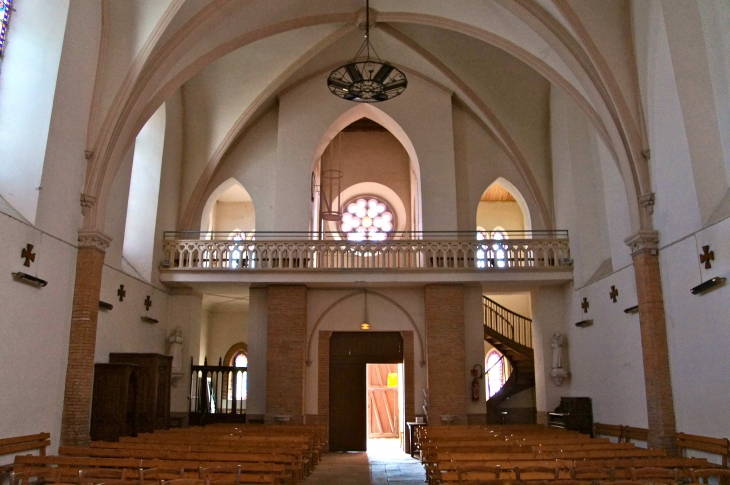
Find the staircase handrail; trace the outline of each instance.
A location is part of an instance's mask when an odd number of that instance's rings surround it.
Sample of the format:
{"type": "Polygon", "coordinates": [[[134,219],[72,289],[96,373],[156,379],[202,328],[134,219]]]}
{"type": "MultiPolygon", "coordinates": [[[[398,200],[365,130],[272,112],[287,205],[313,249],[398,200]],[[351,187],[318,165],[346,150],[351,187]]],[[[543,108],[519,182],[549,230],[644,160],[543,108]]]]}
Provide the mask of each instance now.
{"type": "Polygon", "coordinates": [[[487,327],[516,342],[527,347],[532,348],[532,320],[509,309],[501,305],[483,294],[484,312],[484,323],[487,327]],[[503,324],[501,325],[490,325],[491,319],[487,317],[487,311],[499,321],[503,324]],[[509,334],[503,330],[509,329],[509,334]],[[504,315],[511,317],[512,321],[504,315]],[[517,326],[517,332],[515,332],[515,326],[517,326]]]}

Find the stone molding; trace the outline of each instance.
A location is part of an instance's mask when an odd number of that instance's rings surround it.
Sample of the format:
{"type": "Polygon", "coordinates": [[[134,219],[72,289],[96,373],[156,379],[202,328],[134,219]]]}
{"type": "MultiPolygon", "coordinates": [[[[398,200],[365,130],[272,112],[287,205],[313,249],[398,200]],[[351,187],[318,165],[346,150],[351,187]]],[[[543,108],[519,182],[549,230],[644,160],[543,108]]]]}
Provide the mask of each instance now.
{"type": "Polygon", "coordinates": [[[625,239],[624,242],[628,245],[631,250],[632,257],[645,252],[649,252],[654,255],[658,254],[659,238],[658,231],[640,231],[635,234],[625,239]]]}
{"type": "Polygon", "coordinates": [[[89,229],[82,229],[78,231],[78,248],[90,248],[95,249],[100,252],[105,253],[109,246],[113,238],[97,230],[89,229]]]}
{"type": "Polygon", "coordinates": [[[655,193],[648,193],[638,196],[638,200],[640,204],[646,211],[649,215],[653,215],[654,211],[655,199],[655,193]]]}

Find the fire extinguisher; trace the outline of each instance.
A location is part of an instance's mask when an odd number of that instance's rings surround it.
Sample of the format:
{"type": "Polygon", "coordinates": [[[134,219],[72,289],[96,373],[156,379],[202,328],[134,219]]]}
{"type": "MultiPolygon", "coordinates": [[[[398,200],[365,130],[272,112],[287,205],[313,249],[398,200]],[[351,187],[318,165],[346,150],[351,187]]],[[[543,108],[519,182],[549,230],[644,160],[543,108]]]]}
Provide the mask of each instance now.
{"type": "Polygon", "coordinates": [[[473,378],[472,383],[472,401],[480,401],[480,387],[478,379],[481,379],[483,376],[483,370],[480,364],[476,364],[471,370],[471,374],[473,378]]]}

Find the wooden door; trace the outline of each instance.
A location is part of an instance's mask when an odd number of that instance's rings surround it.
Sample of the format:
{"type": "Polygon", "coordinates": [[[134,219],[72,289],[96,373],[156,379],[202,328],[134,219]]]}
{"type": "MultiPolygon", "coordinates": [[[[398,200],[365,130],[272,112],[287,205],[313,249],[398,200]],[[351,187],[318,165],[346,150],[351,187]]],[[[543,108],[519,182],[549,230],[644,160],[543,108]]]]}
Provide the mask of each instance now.
{"type": "Polygon", "coordinates": [[[330,451],[367,451],[367,392],[366,363],[397,363],[403,363],[402,336],[396,332],[334,332],[330,340],[329,395],[330,451]]]}
{"type": "Polygon", "coordinates": [[[398,364],[367,364],[367,377],[368,387],[367,391],[368,401],[368,438],[399,438],[398,377],[398,364]]]}

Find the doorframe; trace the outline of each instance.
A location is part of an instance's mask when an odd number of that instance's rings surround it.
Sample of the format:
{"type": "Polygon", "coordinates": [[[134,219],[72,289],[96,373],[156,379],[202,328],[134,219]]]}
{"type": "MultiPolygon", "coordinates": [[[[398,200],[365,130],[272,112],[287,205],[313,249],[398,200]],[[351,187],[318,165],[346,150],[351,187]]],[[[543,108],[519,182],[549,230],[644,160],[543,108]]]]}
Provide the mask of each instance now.
{"type": "MultiPolygon", "coordinates": [[[[414,355],[414,336],[413,331],[399,331],[403,341],[403,349],[404,415],[404,422],[399,424],[404,437],[404,452],[410,453],[410,438],[407,428],[407,422],[415,421],[415,397],[414,393],[415,379],[414,374],[415,370],[414,355]]],[[[319,331],[318,347],[318,422],[325,424],[329,436],[329,420],[330,400],[329,377],[330,357],[329,344],[333,331],[319,331]]]]}

